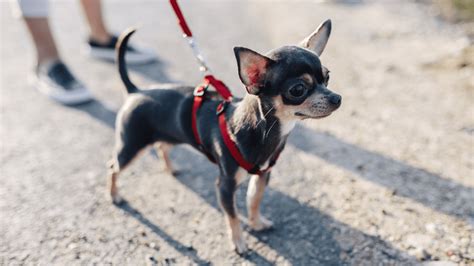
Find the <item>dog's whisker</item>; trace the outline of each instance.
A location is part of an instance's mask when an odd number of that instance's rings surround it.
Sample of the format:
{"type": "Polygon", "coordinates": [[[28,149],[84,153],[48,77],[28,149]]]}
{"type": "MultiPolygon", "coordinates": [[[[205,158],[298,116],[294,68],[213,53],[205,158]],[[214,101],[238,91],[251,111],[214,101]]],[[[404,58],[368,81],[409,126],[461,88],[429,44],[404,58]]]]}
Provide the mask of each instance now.
{"type": "Polygon", "coordinates": [[[276,124],[277,120],[275,120],[268,131],[266,132],[264,140],[266,140],[268,138],[269,134],[274,126],[276,124]]]}
{"type": "Polygon", "coordinates": [[[262,119],[263,120],[261,120],[255,125],[258,126],[261,122],[266,121],[267,114],[268,116],[272,110],[274,110],[275,107],[273,105],[264,115],[262,119]]]}

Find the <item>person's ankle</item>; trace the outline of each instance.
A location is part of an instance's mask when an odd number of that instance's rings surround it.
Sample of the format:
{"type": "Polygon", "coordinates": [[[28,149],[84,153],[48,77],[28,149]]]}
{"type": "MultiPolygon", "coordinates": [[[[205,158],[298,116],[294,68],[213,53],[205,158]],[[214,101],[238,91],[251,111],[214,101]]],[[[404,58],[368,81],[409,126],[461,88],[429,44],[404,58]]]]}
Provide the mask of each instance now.
{"type": "Polygon", "coordinates": [[[59,57],[55,56],[56,57],[52,57],[38,58],[37,62],[36,69],[38,69],[44,66],[50,65],[61,60],[59,57]]]}
{"type": "Polygon", "coordinates": [[[108,33],[99,33],[101,34],[96,33],[95,34],[91,34],[89,38],[90,40],[95,42],[96,43],[103,45],[108,44],[112,38],[112,35],[108,33]]]}

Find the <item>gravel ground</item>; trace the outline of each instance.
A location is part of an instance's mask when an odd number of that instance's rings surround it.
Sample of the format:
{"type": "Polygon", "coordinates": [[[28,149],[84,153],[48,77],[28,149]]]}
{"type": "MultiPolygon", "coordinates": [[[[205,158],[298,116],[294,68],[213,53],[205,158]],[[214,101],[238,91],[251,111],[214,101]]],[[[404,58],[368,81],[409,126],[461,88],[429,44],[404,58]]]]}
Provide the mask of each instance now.
{"type": "MultiPolygon", "coordinates": [[[[434,17],[430,7],[405,1],[359,2],[283,1],[279,2],[185,1],[182,5],[196,36],[216,73],[231,86],[236,94],[242,94],[231,47],[241,44],[262,52],[283,44],[296,43],[326,18],[333,19],[333,35],[321,60],[332,70],[331,89],[343,95],[343,106],[328,119],[300,123],[290,137],[288,145],[275,169],[263,203],[263,213],[275,222],[275,230],[263,233],[245,233],[252,253],[242,258],[229,251],[222,213],[217,206],[213,183],[218,170],[202,156],[186,147],[177,147],[171,155],[183,174],[176,178],[165,173],[162,161],[150,152],[135,162],[120,178],[121,191],[128,203],[118,209],[105,199],[105,165],[113,146],[113,124],[115,112],[122,103],[121,84],[113,64],[91,60],[80,53],[86,33],[77,2],[52,4],[52,23],[64,57],[76,74],[91,88],[97,100],[72,109],[53,103],[32,88],[26,80],[35,57],[23,24],[11,17],[7,3],[1,4],[1,60],[0,249],[0,264],[150,264],[227,264],[231,263],[315,265],[364,264],[415,264],[432,261],[465,265],[474,265],[474,79],[473,50],[461,27],[445,23],[434,17]]],[[[167,1],[107,1],[106,6],[108,22],[118,32],[131,25],[142,25],[134,41],[154,47],[161,58],[158,63],[132,68],[132,77],[139,83],[174,81],[196,84],[201,80],[190,52],[180,35],[167,1]]],[[[245,185],[238,193],[239,205],[242,210],[245,185]]]]}

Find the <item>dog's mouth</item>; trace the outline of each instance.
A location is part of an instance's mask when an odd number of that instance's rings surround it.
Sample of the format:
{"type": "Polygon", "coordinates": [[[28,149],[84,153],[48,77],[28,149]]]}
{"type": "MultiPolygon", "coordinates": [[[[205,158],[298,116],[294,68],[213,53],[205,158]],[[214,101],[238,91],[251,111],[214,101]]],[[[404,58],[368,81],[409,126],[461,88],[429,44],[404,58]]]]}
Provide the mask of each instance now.
{"type": "Polygon", "coordinates": [[[332,112],[331,112],[327,114],[317,116],[305,114],[300,112],[296,112],[295,115],[301,117],[303,119],[320,119],[328,116],[332,114],[332,112]]]}

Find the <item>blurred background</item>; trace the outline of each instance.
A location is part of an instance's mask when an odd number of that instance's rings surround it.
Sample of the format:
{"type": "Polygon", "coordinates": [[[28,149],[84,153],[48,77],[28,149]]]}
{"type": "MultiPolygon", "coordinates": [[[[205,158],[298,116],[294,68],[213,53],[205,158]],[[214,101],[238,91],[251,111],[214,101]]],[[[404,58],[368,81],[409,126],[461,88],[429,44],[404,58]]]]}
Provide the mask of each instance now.
{"type": "MultiPolygon", "coordinates": [[[[176,148],[172,153],[173,161],[184,174],[176,178],[166,173],[162,160],[151,152],[146,153],[121,175],[119,183],[127,204],[116,208],[105,198],[106,164],[112,151],[115,113],[123,102],[123,86],[113,63],[94,60],[81,53],[89,32],[77,1],[50,1],[50,23],[61,54],[74,74],[88,86],[96,100],[70,108],[53,102],[32,87],[27,78],[34,68],[35,52],[23,21],[12,16],[8,1],[1,1],[0,177],[0,264],[190,264],[225,264],[229,263],[314,265],[365,264],[398,264],[435,263],[470,265],[474,262],[474,23],[474,2],[470,0],[366,1],[362,0],[276,1],[183,1],[179,3],[212,69],[238,96],[245,93],[239,81],[232,47],[244,46],[263,53],[279,46],[298,43],[328,17],[333,21],[332,35],[321,60],[331,71],[330,89],[342,95],[344,104],[329,118],[300,123],[291,134],[287,146],[274,170],[263,203],[263,213],[275,223],[275,230],[263,233],[245,232],[251,253],[241,258],[229,250],[224,222],[215,198],[214,185],[217,169],[203,156],[185,146],[176,148]]],[[[104,16],[107,26],[118,34],[129,26],[141,26],[131,41],[152,47],[159,58],[155,62],[130,68],[132,80],[143,86],[158,82],[179,82],[196,86],[202,77],[167,1],[103,1],[104,16]]],[[[238,192],[239,208],[245,213],[244,186],[238,192]]]]}

